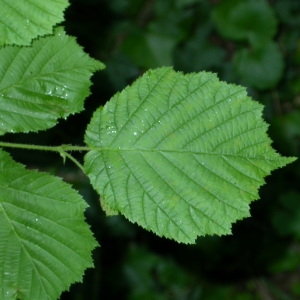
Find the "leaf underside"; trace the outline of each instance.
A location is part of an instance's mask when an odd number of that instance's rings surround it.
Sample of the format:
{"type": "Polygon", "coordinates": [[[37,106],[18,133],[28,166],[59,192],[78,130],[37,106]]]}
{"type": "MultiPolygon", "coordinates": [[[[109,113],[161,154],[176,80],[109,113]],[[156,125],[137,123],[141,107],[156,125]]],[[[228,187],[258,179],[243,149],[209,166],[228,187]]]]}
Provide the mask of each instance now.
{"type": "Polygon", "coordinates": [[[8,46],[0,49],[0,135],[9,132],[26,132],[47,129],[54,126],[59,118],[66,118],[71,114],[77,113],[83,110],[83,104],[85,99],[90,93],[89,88],[91,84],[90,78],[93,72],[104,67],[103,64],[89,57],[77,43],[74,38],[66,35],[62,28],[57,28],[54,35],[36,40],[31,47],[8,46]]]}
{"type": "Polygon", "coordinates": [[[22,1],[0,0],[1,13],[0,16],[0,46],[8,44],[23,45],[30,45],[32,40],[37,37],[52,33],[53,26],[63,21],[64,17],[63,12],[70,3],[66,0],[43,0],[45,1],[38,0],[22,1]]]}
{"type": "Polygon", "coordinates": [[[83,213],[87,205],[75,190],[58,178],[49,175],[26,169],[21,165],[13,161],[7,153],[0,151],[0,271],[0,298],[4,300],[19,299],[57,299],[61,292],[68,289],[73,282],[81,281],[85,269],[93,266],[91,252],[97,245],[88,226],[85,222],[83,213]]]}
{"type": "Polygon", "coordinates": [[[120,213],[130,220],[159,235],[185,243],[193,243],[198,236],[230,234],[232,223],[249,215],[249,203],[258,198],[258,188],[264,184],[264,177],[273,170],[291,162],[295,159],[282,157],[271,148],[271,142],[266,133],[268,125],[261,119],[263,106],[248,97],[244,88],[219,81],[215,74],[203,72],[184,75],[169,68],[161,68],[148,71],[131,86],[114,96],[107,104],[96,111],[87,129],[85,139],[87,146],[94,148],[85,156],[85,169],[95,189],[99,192],[103,209],[109,214],[120,213]]]}

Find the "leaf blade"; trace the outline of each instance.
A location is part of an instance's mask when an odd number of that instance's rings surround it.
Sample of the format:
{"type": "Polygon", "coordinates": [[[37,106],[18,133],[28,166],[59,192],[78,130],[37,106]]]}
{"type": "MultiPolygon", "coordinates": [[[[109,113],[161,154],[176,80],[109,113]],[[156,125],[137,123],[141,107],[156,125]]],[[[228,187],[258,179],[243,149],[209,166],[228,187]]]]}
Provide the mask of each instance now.
{"type": "Polygon", "coordinates": [[[34,42],[32,47],[28,48],[13,46],[6,47],[0,50],[1,63],[2,67],[0,71],[0,109],[1,113],[0,126],[0,135],[9,132],[23,132],[43,130],[54,126],[59,118],[66,118],[70,115],[82,111],[85,98],[90,94],[89,88],[91,84],[89,79],[94,71],[99,69],[103,69],[104,65],[88,56],[76,42],[74,38],[67,36],[64,32],[62,28],[58,28],[53,36],[42,38],[34,42]]]}
{"type": "Polygon", "coordinates": [[[82,275],[85,269],[93,266],[91,252],[97,245],[88,226],[84,221],[83,213],[87,205],[79,195],[67,184],[62,182],[59,178],[29,170],[25,170],[23,166],[13,161],[7,153],[0,151],[0,236],[1,240],[0,251],[0,293],[2,299],[14,299],[18,297],[24,299],[57,299],[60,293],[68,288],[71,283],[82,280],[82,275]]]}
{"type": "Polygon", "coordinates": [[[266,133],[267,125],[261,118],[263,106],[249,99],[244,88],[220,82],[214,74],[204,72],[184,75],[169,68],[162,68],[147,72],[131,86],[115,96],[102,108],[96,111],[86,132],[85,141],[93,150],[85,156],[85,169],[94,187],[102,197],[101,203],[106,211],[122,213],[130,220],[159,235],[174,239],[180,242],[191,243],[200,235],[211,234],[229,234],[232,223],[249,215],[249,203],[258,198],[258,189],[264,182],[263,178],[276,168],[291,162],[293,158],[281,158],[270,146],[271,142],[266,133]]]}
{"type": "Polygon", "coordinates": [[[1,11],[0,22],[0,46],[10,44],[21,45],[25,45],[27,46],[31,44],[32,39],[48,34],[51,34],[54,26],[64,20],[63,12],[68,7],[69,3],[67,0],[48,0],[42,2],[38,0],[24,1],[19,1],[15,2],[4,0],[0,0],[1,11]]]}

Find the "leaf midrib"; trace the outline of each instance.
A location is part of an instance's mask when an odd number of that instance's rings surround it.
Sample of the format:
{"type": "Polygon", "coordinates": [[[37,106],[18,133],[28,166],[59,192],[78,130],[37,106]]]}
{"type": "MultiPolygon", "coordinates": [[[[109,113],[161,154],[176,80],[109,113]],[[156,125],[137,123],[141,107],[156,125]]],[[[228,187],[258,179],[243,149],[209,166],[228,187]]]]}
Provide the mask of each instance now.
{"type": "MultiPolygon", "coordinates": [[[[226,157],[239,158],[244,159],[265,160],[273,162],[274,161],[278,161],[278,157],[273,155],[269,156],[264,156],[262,155],[258,156],[254,156],[242,155],[236,154],[208,152],[202,151],[195,151],[180,149],[175,150],[171,149],[158,149],[136,148],[137,147],[129,148],[125,148],[119,147],[115,148],[107,147],[92,147],[94,146],[90,147],[90,151],[102,152],[105,151],[126,152],[143,152],[164,153],[175,153],[182,154],[187,155],[185,154],[198,155],[209,155],[222,157],[226,157]]],[[[262,142],[265,143],[265,141],[262,142]]]]}

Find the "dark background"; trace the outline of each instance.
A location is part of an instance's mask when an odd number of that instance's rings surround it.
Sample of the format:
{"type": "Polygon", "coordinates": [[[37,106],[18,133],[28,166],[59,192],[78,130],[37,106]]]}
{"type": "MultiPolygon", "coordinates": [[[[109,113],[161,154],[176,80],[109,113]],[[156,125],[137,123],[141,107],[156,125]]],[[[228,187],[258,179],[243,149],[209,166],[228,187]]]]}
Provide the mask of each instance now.
{"type": "MultiPolygon", "coordinates": [[[[92,95],[86,100],[84,112],[69,118],[47,132],[27,135],[18,134],[13,136],[14,141],[39,144],[82,144],[84,132],[94,110],[148,69],[168,65],[185,72],[195,72],[204,70],[216,72],[222,80],[246,86],[249,94],[265,106],[264,118],[270,124],[269,134],[274,142],[273,147],[285,156],[300,156],[300,0],[259,1],[237,0],[210,1],[192,0],[72,0],[70,7],[66,10],[64,26],[68,34],[76,36],[79,44],[93,57],[105,63],[106,69],[93,75],[92,95]],[[240,6],[241,2],[247,3],[246,8],[240,6]]],[[[94,252],[95,269],[87,269],[82,283],[74,285],[61,296],[61,300],[102,299],[184,300],[213,299],[234,299],[239,300],[265,299],[300,300],[300,165],[298,161],[282,169],[276,171],[266,178],[266,184],[260,190],[260,199],[251,205],[251,217],[234,224],[233,235],[221,237],[200,237],[195,245],[184,245],[158,237],[130,223],[121,216],[106,217],[99,206],[99,197],[92,189],[86,177],[70,161],[63,165],[61,158],[54,154],[27,152],[13,151],[14,157],[27,165],[49,171],[62,177],[80,191],[90,206],[86,213],[87,219],[100,245],[94,252]]],[[[83,153],[77,153],[78,159],[82,160],[83,153]]]]}

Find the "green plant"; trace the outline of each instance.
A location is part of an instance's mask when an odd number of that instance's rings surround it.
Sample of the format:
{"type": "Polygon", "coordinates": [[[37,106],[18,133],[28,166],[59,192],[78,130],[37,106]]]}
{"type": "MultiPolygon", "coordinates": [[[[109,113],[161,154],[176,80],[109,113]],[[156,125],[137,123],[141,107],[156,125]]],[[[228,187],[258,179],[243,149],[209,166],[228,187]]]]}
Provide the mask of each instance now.
{"type": "MultiPolygon", "coordinates": [[[[71,159],[89,178],[101,197],[101,206],[107,215],[122,214],[128,219],[157,234],[184,243],[193,243],[198,235],[229,234],[233,222],[249,216],[249,204],[259,198],[258,190],[272,170],[292,162],[294,158],[283,158],[270,147],[271,142],[267,135],[267,125],[261,118],[262,106],[249,98],[244,88],[219,81],[215,74],[204,72],[185,75],[168,67],[148,71],[133,84],[114,96],[105,106],[97,109],[86,131],[84,146],[67,145],[55,146],[46,146],[0,142],[1,147],[51,151],[59,153],[64,160],[71,159]],[[87,151],[83,165],[72,155],[72,151],[87,151]]],[[[8,153],[1,149],[0,172],[0,236],[2,242],[0,248],[0,294],[3,299],[55,299],[74,282],[80,281],[85,269],[92,266],[91,252],[97,244],[84,220],[85,202],[70,185],[51,175],[27,169],[12,159],[8,153]]],[[[83,110],[84,99],[88,96],[90,84],[89,78],[94,71],[105,68],[103,64],[89,57],[61,27],[56,27],[51,35],[53,26],[63,20],[63,10],[68,6],[68,1],[48,1],[41,6],[40,1],[11,5],[2,0],[3,13],[0,45],[5,45],[0,51],[1,68],[0,73],[0,134],[34,132],[47,129],[55,125],[60,119],[83,110]]]]}

